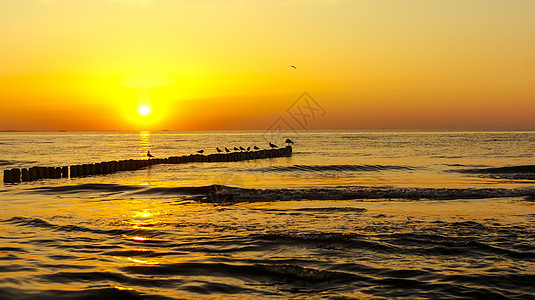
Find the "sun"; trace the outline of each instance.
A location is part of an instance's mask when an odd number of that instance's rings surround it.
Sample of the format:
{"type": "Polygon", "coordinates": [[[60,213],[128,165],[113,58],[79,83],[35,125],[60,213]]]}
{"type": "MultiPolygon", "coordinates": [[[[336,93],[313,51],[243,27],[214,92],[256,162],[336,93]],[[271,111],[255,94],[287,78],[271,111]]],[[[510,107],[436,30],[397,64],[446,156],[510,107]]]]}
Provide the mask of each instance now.
{"type": "Polygon", "coordinates": [[[151,111],[150,107],[149,107],[145,105],[139,107],[138,111],[140,115],[145,116],[149,115],[151,112],[151,111]]]}

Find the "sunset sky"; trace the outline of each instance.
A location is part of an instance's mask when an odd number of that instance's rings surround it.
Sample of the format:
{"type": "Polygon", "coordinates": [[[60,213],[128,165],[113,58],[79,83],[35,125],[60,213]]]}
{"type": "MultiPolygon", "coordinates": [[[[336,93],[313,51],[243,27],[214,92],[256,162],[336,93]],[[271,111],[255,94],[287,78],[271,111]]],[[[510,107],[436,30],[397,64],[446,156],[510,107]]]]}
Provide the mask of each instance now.
{"type": "Polygon", "coordinates": [[[0,0],[0,130],[179,130],[266,129],[281,117],[291,121],[287,110],[305,90],[324,111],[300,129],[368,129],[372,128],[457,129],[535,129],[535,0],[525,0],[254,0],[0,0]],[[143,104],[150,108],[150,113],[143,117],[138,111],[143,104]]]}

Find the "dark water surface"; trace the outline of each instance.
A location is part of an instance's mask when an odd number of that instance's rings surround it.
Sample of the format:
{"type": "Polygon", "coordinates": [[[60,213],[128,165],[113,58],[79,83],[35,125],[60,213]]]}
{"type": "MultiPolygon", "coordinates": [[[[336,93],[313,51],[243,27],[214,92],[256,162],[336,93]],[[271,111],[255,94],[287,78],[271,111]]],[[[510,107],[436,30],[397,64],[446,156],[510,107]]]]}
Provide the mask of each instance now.
{"type": "MultiPolygon", "coordinates": [[[[184,165],[161,165],[138,171],[75,179],[44,180],[16,185],[4,185],[0,190],[0,299],[243,299],[247,298],[308,299],[476,298],[495,299],[535,299],[535,241],[534,132],[350,132],[309,132],[295,138],[294,155],[290,158],[234,163],[200,163],[184,165]]],[[[158,133],[0,133],[1,166],[5,167],[56,166],[140,157],[148,150],[163,157],[193,153],[202,144],[210,154],[217,147],[264,145],[262,132],[231,132],[184,134],[168,132],[158,133]]]]}

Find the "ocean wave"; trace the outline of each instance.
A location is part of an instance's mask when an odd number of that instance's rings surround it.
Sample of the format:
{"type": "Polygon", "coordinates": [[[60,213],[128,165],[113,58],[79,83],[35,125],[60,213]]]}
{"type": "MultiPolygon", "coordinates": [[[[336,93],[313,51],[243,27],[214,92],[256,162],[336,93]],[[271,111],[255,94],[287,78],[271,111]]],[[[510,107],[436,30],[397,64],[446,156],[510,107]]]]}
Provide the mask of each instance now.
{"type": "Polygon", "coordinates": [[[498,167],[488,168],[480,168],[460,170],[460,172],[467,173],[491,174],[535,174],[535,165],[521,165],[517,166],[498,167]]]}
{"type": "Polygon", "coordinates": [[[340,172],[345,171],[368,172],[377,172],[387,170],[414,170],[414,167],[405,166],[401,166],[377,165],[293,165],[291,166],[275,166],[257,169],[258,171],[267,172],[317,172],[336,171],[340,172]]]}
{"type": "Polygon", "coordinates": [[[366,209],[365,208],[351,207],[321,207],[319,208],[299,208],[295,209],[295,211],[316,212],[351,212],[362,213],[366,211],[366,209]]]}
{"type": "Polygon", "coordinates": [[[441,256],[468,256],[473,257],[494,256],[507,257],[517,260],[526,260],[531,261],[535,259],[535,254],[533,247],[528,247],[528,249],[515,249],[487,243],[482,240],[478,240],[475,236],[481,235],[491,230],[476,222],[455,222],[457,223],[443,224],[444,226],[453,227],[462,230],[463,225],[458,224],[467,223],[463,236],[448,236],[442,235],[438,232],[431,234],[412,233],[390,234],[382,235],[381,239],[391,240],[393,244],[403,246],[401,251],[413,252],[419,252],[426,254],[441,256]]]}
{"type": "Polygon", "coordinates": [[[182,276],[205,276],[237,278],[254,278],[261,281],[282,282],[280,281],[292,282],[299,281],[319,283],[331,282],[337,280],[343,279],[351,281],[358,276],[344,272],[324,270],[292,264],[268,264],[258,263],[245,265],[241,265],[226,263],[176,263],[174,264],[164,264],[148,266],[133,266],[123,267],[122,270],[127,273],[156,276],[160,275],[171,276],[181,275],[182,276]]]}
{"type": "MultiPolygon", "coordinates": [[[[369,218],[372,214],[357,217],[363,222],[347,219],[350,229],[341,231],[338,225],[327,228],[273,227],[263,223],[255,230],[222,230],[208,236],[206,231],[194,237],[180,228],[176,229],[162,222],[158,228],[169,239],[168,243],[145,245],[124,242],[122,234],[146,235],[151,231],[106,230],[95,223],[96,230],[84,226],[58,225],[55,221],[32,217],[9,217],[2,225],[27,226],[47,229],[48,233],[24,228],[12,232],[31,231],[31,236],[19,238],[19,245],[26,248],[15,261],[9,261],[0,266],[0,270],[6,279],[0,280],[0,299],[20,300],[35,299],[165,299],[260,298],[277,298],[284,299],[320,297],[345,300],[344,295],[362,298],[484,298],[531,299],[535,290],[532,286],[535,275],[526,271],[535,262],[534,232],[530,222],[513,223],[507,218],[500,220],[444,220],[392,217],[393,221],[376,224],[369,218]],[[114,236],[86,235],[87,232],[114,236]],[[35,288],[28,285],[36,281],[35,288]],[[357,290],[363,293],[355,295],[357,290]]],[[[188,225],[201,229],[215,220],[209,218],[200,220],[194,217],[188,225]]],[[[329,213],[328,208],[295,208],[287,211],[329,213]]],[[[343,213],[360,213],[359,208],[339,207],[343,213]]],[[[0,250],[11,252],[17,241],[0,250]]],[[[232,208],[220,208],[217,214],[225,211],[232,208]]],[[[332,212],[334,218],[339,214],[337,210],[332,212]]]]}
{"type": "Polygon", "coordinates": [[[522,165],[518,166],[497,167],[487,168],[476,168],[459,170],[455,171],[468,174],[474,174],[483,177],[499,179],[525,180],[535,180],[535,165],[522,165]]]}
{"type": "Polygon", "coordinates": [[[8,223],[23,227],[35,227],[48,229],[54,231],[76,233],[84,233],[101,234],[117,236],[125,236],[129,237],[132,236],[148,238],[154,238],[162,233],[156,230],[140,229],[113,229],[107,230],[90,228],[78,225],[58,225],[39,218],[19,217],[13,217],[6,220],[1,220],[0,222],[8,223]]]}
{"type": "Polygon", "coordinates": [[[37,187],[19,191],[24,192],[60,195],[65,195],[85,197],[88,192],[93,199],[96,193],[101,198],[112,196],[118,199],[138,196],[160,198],[176,197],[185,200],[219,203],[254,202],[290,201],[295,200],[346,200],[367,199],[434,200],[473,199],[514,197],[524,197],[528,199],[533,199],[535,192],[535,188],[531,187],[509,189],[503,188],[423,188],[376,186],[353,186],[314,188],[270,188],[266,189],[252,188],[244,188],[221,185],[175,187],[141,186],[114,184],[82,184],[76,185],[37,187]]]}
{"type": "MultiPolygon", "coordinates": [[[[535,261],[535,252],[533,246],[515,247],[508,244],[501,245],[487,242],[477,238],[478,235],[485,234],[485,230],[478,230],[470,227],[470,233],[462,236],[446,236],[437,231],[433,233],[385,233],[375,232],[370,228],[371,235],[366,235],[354,233],[319,232],[305,233],[269,233],[251,236],[254,241],[266,241],[263,245],[266,249],[271,243],[276,244],[283,243],[287,245],[293,245],[297,246],[312,245],[319,248],[332,249],[352,249],[352,251],[369,250],[387,255],[401,254],[410,255],[431,255],[439,257],[444,256],[477,257],[495,256],[506,257],[514,260],[535,261]]],[[[452,224],[444,224],[444,226],[456,226],[452,224]]]]}
{"type": "Polygon", "coordinates": [[[25,190],[32,193],[53,194],[66,194],[89,193],[99,193],[103,194],[110,193],[127,193],[131,195],[150,195],[154,196],[163,195],[192,195],[207,194],[223,188],[226,190],[232,189],[231,187],[227,187],[214,185],[206,186],[167,187],[130,185],[116,184],[94,183],[90,183],[86,184],[71,185],[57,186],[49,186],[32,188],[25,190]]]}
{"type": "Polygon", "coordinates": [[[256,239],[277,244],[282,243],[292,245],[297,245],[301,246],[306,245],[313,245],[319,247],[327,248],[331,249],[335,246],[339,246],[340,249],[364,249],[371,250],[383,253],[398,253],[404,250],[398,247],[381,242],[371,240],[367,237],[363,235],[355,233],[342,233],[314,232],[312,233],[268,233],[257,236],[256,239]]]}
{"type": "Polygon", "coordinates": [[[315,188],[273,189],[255,189],[229,188],[225,186],[215,186],[214,191],[206,195],[194,198],[202,202],[262,202],[281,201],[304,200],[345,200],[368,199],[381,199],[420,200],[424,199],[435,200],[470,199],[498,198],[509,197],[532,197],[535,192],[534,188],[511,189],[499,188],[413,188],[391,187],[349,187],[315,188]]]}
{"type": "Polygon", "coordinates": [[[0,166],[6,166],[11,165],[15,162],[12,161],[4,160],[0,160],[0,166]]]}
{"type": "Polygon", "coordinates": [[[357,276],[345,272],[324,270],[312,268],[303,267],[298,265],[288,264],[277,264],[273,265],[265,264],[258,264],[254,265],[261,270],[266,275],[281,277],[285,277],[290,280],[302,280],[310,282],[322,282],[334,280],[345,279],[349,281],[353,280],[357,276]]]}
{"type": "Polygon", "coordinates": [[[115,184],[93,183],[87,184],[68,185],[56,186],[48,186],[32,188],[25,190],[32,193],[45,194],[69,194],[74,193],[97,192],[121,192],[136,191],[141,188],[138,186],[115,184]]]}
{"type": "Polygon", "coordinates": [[[91,287],[81,290],[56,290],[52,289],[39,291],[35,290],[19,289],[11,287],[0,288],[0,299],[21,300],[46,299],[66,300],[69,299],[112,299],[137,300],[141,299],[168,300],[174,299],[168,297],[157,295],[152,295],[130,289],[115,286],[113,287],[91,287]]]}

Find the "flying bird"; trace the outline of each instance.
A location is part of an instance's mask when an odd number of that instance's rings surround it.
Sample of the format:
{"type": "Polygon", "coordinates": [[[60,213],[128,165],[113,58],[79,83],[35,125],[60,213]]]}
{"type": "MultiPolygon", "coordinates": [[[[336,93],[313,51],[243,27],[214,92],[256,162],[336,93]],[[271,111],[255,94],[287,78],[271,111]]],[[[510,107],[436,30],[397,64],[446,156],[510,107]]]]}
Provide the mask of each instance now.
{"type": "Polygon", "coordinates": [[[269,141],[269,146],[272,148],[278,148],[278,146],[270,142],[269,141]]]}
{"type": "Polygon", "coordinates": [[[291,68],[297,69],[295,65],[290,65],[291,68]]]}
{"type": "Polygon", "coordinates": [[[147,157],[155,157],[149,152],[151,151],[147,151],[147,157]]]}
{"type": "Polygon", "coordinates": [[[222,151],[220,148],[216,147],[217,152],[219,153],[223,152],[222,151]]]}
{"type": "Polygon", "coordinates": [[[201,154],[204,153],[204,150],[202,149],[198,151],[197,152],[201,154]]]}
{"type": "Polygon", "coordinates": [[[225,151],[228,153],[231,151],[226,147],[225,146],[225,151]]]}
{"type": "Polygon", "coordinates": [[[254,148],[255,150],[259,150],[259,149],[255,144],[254,148]]]}

